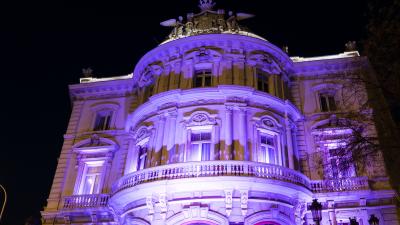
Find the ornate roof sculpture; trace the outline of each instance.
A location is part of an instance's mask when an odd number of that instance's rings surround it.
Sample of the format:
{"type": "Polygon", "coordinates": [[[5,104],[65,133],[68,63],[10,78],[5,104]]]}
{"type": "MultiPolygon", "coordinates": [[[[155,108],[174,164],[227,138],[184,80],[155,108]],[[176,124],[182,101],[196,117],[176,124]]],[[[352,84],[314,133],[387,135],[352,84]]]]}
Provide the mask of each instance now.
{"type": "Polygon", "coordinates": [[[255,37],[266,40],[252,33],[243,27],[239,25],[238,21],[248,19],[254,17],[254,15],[246,13],[235,13],[230,10],[227,14],[224,9],[219,9],[216,11],[212,11],[215,4],[212,0],[201,0],[199,5],[201,12],[196,14],[192,13],[188,13],[185,20],[182,16],[179,16],[178,19],[170,19],[159,23],[163,26],[168,27],[173,27],[173,29],[166,40],[163,43],[177,39],[196,35],[205,34],[227,33],[233,34],[237,34],[255,37]]]}

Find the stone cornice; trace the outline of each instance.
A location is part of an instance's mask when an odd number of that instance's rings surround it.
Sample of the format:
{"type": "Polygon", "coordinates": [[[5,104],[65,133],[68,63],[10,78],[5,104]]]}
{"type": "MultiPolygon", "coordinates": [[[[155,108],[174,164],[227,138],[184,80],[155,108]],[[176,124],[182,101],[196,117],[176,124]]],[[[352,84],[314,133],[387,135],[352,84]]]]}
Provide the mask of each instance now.
{"type": "Polygon", "coordinates": [[[335,74],[339,73],[356,71],[368,67],[368,61],[366,57],[348,57],[350,58],[345,58],[331,59],[311,61],[299,62],[294,63],[292,75],[299,77],[309,77],[325,75],[330,74],[335,74]]]}
{"type": "Polygon", "coordinates": [[[288,101],[283,100],[263,92],[257,91],[252,88],[248,87],[232,85],[222,85],[212,88],[200,88],[184,90],[179,89],[165,92],[159,94],[151,97],[149,101],[138,107],[133,113],[128,116],[126,127],[126,131],[129,131],[131,127],[135,127],[144,119],[154,115],[162,110],[166,110],[170,107],[183,107],[199,105],[222,104],[226,102],[231,102],[234,97],[241,97],[241,103],[244,102],[252,106],[266,108],[277,113],[284,114],[286,111],[292,120],[296,121],[302,118],[300,111],[292,104],[288,101]]]}
{"type": "Polygon", "coordinates": [[[99,82],[77,84],[69,85],[70,96],[73,101],[78,100],[95,99],[102,98],[121,97],[133,94],[135,89],[133,83],[134,83],[132,79],[127,79],[125,80],[115,80],[99,82]]]}

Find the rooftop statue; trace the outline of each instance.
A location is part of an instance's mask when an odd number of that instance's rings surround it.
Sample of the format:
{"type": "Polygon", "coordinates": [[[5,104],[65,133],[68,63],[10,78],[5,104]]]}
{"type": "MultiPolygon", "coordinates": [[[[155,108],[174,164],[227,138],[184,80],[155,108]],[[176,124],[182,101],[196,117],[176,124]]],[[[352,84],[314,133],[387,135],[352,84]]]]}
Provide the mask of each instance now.
{"type": "Polygon", "coordinates": [[[170,19],[159,23],[163,26],[168,27],[173,27],[172,31],[168,37],[167,41],[190,36],[202,34],[219,33],[232,33],[249,34],[244,27],[240,26],[238,22],[239,21],[247,19],[254,17],[254,15],[246,13],[236,13],[229,11],[227,15],[223,9],[213,10],[215,3],[211,0],[201,0],[199,5],[201,12],[196,14],[192,13],[188,13],[185,21],[181,16],[177,19],[170,19]]]}

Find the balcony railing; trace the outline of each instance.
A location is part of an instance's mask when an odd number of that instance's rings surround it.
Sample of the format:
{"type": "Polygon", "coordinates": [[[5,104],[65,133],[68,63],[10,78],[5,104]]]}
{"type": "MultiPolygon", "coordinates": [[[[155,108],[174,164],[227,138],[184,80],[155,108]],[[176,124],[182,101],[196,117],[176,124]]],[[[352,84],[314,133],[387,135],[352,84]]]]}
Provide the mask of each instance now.
{"type": "Polygon", "coordinates": [[[107,205],[110,195],[106,194],[93,194],[89,195],[80,195],[68,196],[64,198],[64,204],[63,208],[66,209],[73,209],[86,208],[103,207],[107,206],[107,205]]]}
{"type": "Polygon", "coordinates": [[[308,178],[304,175],[291,169],[276,165],[262,163],[238,161],[205,161],[201,162],[193,162],[172,164],[150,168],[131,173],[118,180],[112,187],[112,193],[114,194],[125,189],[130,188],[143,183],[162,180],[179,179],[188,178],[205,177],[228,176],[240,176],[255,177],[267,179],[283,181],[303,186],[310,189],[310,183],[308,178]]]}
{"type": "Polygon", "coordinates": [[[369,189],[368,178],[369,177],[349,177],[351,178],[346,178],[331,180],[312,180],[311,183],[311,189],[312,191],[317,193],[326,192],[337,192],[348,191],[365,190],[369,189]]]}

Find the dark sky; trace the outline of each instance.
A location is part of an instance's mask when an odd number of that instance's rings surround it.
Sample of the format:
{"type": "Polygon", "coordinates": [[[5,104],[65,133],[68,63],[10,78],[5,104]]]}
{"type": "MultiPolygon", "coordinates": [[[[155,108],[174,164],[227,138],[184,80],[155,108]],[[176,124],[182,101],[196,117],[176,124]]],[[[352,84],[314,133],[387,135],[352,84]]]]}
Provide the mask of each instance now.
{"type": "MultiPolygon", "coordinates": [[[[167,34],[170,30],[160,26],[159,22],[191,12],[198,12],[197,0],[151,1],[75,1],[57,2],[31,1],[27,3],[16,1],[5,5],[1,2],[0,35],[0,70],[2,105],[0,115],[2,119],[0,161],[0,183],[6,187],[9,198],[1,224],[10,225],[20,225],[29,216],[34,215],[38,216],[46,202],[55,170],[70,112],[70,103],[67,84],[78,83],[82,68],[91,67],[97,76],[123,75],[132,72],[136,63],[143,54],[155,47],[167,34]]],[[[366,2],[359,0],[324,1],[320,0],[295,1],[283,0],[276,1],[256,0],[217,0],[217,8],[252,13],[257,16],[245,23],[250,29],[280,47],[287,44],[291,55],[313,56],[343,52],[345,42],[352,40],[360,41],[365,38],[366,16],[366,2]]]]}

